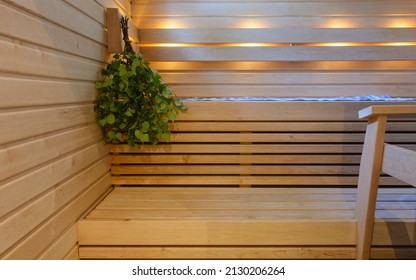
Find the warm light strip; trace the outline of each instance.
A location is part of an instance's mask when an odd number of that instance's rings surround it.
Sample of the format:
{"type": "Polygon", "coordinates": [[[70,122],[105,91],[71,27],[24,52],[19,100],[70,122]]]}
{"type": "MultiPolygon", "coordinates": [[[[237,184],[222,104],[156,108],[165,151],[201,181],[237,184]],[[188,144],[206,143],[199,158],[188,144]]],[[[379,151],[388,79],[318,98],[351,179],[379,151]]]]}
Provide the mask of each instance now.
{"type": "Polygon", "coordinates": [[[334,47],[342,47],[349,46],[347,47],[362,46],[370,46],[368,47],[377,46],[416,46],[416,42],[382,42],[366,43],[362,43],[338,42],[334,43],[330,42],[332,43],[307,43],[299,44],[299,46],[313,46],[334,47]]]}
{"type": "Polygon", "coordinates": [[[392,20],[388,25],[388,27],[393,28],[415,28],[416,26],[416,22],[413,20],[392,20]]]}
{"type": "MultiPolygon", "coordinates": [[[[333,18],[325,21],[320,28],[334,28],[338,29],[347,28],[368,28],[366,24],[351,20],[337,18],[333,18]]],[[[234,28],[252,29],[271,28],[276,27],[267,20],[255,19],[249,19],[241,19],[235,22],[231,27],[234,28]]],[[[378,28],[415,28],[416,24],[415,20],[406,18],[398,18],[394,19],[386,20],[379,24],[378,28]]],[[[160,20],[156,28],[163,29],[190,29],[195,27],[185,20],[181,19],[170,19],[160,20]]]]}
{"type": "MultiPolygon", "coordinates": [[[[338,19],[336,20],[332,20],[327,22],[323,27],[325,28],[338,29],[359,28],[366,28],[366,26],[359,25],[359,24],[353,21],[340,20],[338,19]]],[[[416,22],[414,21],[400,21],[394,20],[392,21],[387,21],[379,26],[377,27],[382,28],[393,28],[397,29],[404,28],[415,28],[416,26],[416,22]]]]}
{"type": "Polygon", "coordinates": [[[344,47],[367,46],[369,47],[376,46],[416,46],[416,42],[379,42],[371,43],[339,42],[324,42],[320,43],[139,43],[138,46],[141,47],[286,47],[290,46],[295,47],[344,47]]]}
{"type": "Polygon", "coordinates": [[[230,44],[225,44],[226,46],[235,47],[265,47],[282,46],[286,46],[289,44],[285,44],[279,43],[281,44],[273,43],[228,43],[230,44]]]}
{"type": "Polygon", "coordinates": [[[412,46],[416,45],[416,43],[414,42],[393,42],[389,43],[385,43],[381,45],[388,46],[412,46]]]}
{"type": "Polygon", "coordinates": [[[287,43],[140,43],[139,46],[142,47],[269,47],[284,46],[288,46],[291,44],[287,43]]]}
{"type": "Polygon", "coordinates": [[[337,42],[335,43],[326,43],[310,44],[305,45],[308,46],[316,46],[333,47],[337,47],[354,46],[358,46],[361,44],[353,43],[343,43],[337,42]]]}

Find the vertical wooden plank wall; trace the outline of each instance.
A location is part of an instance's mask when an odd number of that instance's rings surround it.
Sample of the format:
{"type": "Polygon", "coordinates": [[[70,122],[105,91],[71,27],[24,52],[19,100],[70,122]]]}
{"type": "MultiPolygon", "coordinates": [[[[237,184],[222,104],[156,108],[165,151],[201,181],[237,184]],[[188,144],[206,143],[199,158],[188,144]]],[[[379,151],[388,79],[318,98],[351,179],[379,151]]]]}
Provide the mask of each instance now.
{"type": "Polygon", "coordinates": [[[130,2],[126,0],[58,0],[54,1],[38,0],[0,0],[0,201],[0,259],[78,259],[76,223],[111,187],[110,181],[108,148],[104,146],[101,134],[94,121],[93,104],[96,94],[94,83],[104,62],[108,59],[106,37],[105,7],[117,7],[124,13],[130,13],[130,2]]]}
{"type": "Polygon", "coordinates": [[[132,11],[134,23],[140,31],[141,49],[145,57],[152,62],[153,67],[159,69],[167,82],[175,89],[178,96],[187,97],[259,96],[278,97],[306,97],[377,95],[416,97],[416,0],[356,0],[352,1],[336,0],[275,0],[255,1],[241,0],[213,1],[199,0],[191,1],[157,0],[153,1],[133,0],[132,11]]]}

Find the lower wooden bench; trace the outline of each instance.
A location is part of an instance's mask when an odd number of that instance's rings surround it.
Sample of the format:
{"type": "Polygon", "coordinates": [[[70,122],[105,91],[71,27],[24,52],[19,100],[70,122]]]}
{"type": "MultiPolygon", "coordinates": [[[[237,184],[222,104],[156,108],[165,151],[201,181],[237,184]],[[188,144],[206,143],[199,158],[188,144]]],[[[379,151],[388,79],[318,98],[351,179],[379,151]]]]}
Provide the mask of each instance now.
{"type": "MultiPolygon", "coordinates": [[[[251,259],[351,259],[359,256],[356,252],[359,231],[355,210],[355,198],[367,121],[358,119],[358,111],[374,103],[360,102],[190,102],[189,109],[172,127],[171,144],[147,145],[132,149],[125,145],[111,145],[111,166],[113,190],[79,225],[80,257],[88,259],[189,259],[241,258],[251,259]]],[[[380,190],[371,254],[372,258],[416,258],[416,193],[408,184],[383,174],[377,184],[384,188],[380,190]]],[[[389,119],[385,138],[387,142],[416,150],[416,122],[415,115],[389,119]]],[[[366,227],[366,237],[372,225],[371,220],[366,227]]]]}
{"type": "MultiPolygon", "coordinates": [[[[355,189],[335,188],[163,188],[119,188],[114,189],[79,225],[80,258],[86,259],[253,259],[355,259],[356,223],[354,216],[355,202],[355,189]]],[[[415,258],[416,189],[403,188],[381,189],[378,199],[376,219],[371,257],[376,259],[415,258]]]]}

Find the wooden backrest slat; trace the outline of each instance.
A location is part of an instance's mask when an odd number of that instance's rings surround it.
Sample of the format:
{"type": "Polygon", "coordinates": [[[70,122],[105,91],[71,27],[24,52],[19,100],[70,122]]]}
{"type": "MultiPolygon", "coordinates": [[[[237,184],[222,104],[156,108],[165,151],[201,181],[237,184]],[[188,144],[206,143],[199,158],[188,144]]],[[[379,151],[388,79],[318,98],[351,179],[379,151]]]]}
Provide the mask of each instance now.
{"type": "MultiPolygon", "coordinates": [[[[206,143],[229,142],[233,143],[244,142],[271,143],[352,143],[362,143],[364,140],[364,133],[356,134],[358,133],[208,133],[173,133],[170,141],[173,143],[206,143]]],[[[416,138],[416,133],[397,134],[392,133],[386,136],[386,142],[412,143],[416,138]]]]}
{"type": "MultiPolygon", "coordinates": [[[[250,121],[238,122],[204,121],[195,122],[189,121],[178,121],[173,123],[170,128],[172,132],[275,132],[297,132],[301,133],[310,132],[360,132],[364,133],[366,125],[365,122],[339,122],[300,122],[269,122],[265,121],[257,122],[248,122],[250,121]]],[[[387,132],[412,132],[416,131],[416,123],[407,121],[397,121],[395,122],[389,122],[387,126],[387,132]]]]}
{"type": "Polygon", "coordinates": [[[238,164],[258,164],[263,166],[266,165],[280,165],[284,164],[297,165],[303,164],[304,165],[324,165],[344,165],[359,164],[361,156],[359,155],[345,155],[341,154],[335,155],[330,154],[326,155],[310,155],[306,156],[302,154],[278,155],[268,155],[264,154],[260,155],[242,155],[230,154],[226,155],[222,154],[214,154],[210,155],[202,154],[174,155],[156,154],[148,155],[144,154],[132,155],[112,155],[112,162],[113,166],[126,164],[127,165],[146,165],[150,166],[157,165],[173,165],[177,166],[198,164],[195,168],[203,167],[200,164],[209,165],[222,165],[227,164],[236,166],[238,164]]]}
{"type": "MultiPolygon", "coordinates": [[[[180,119],[171,125],[172,136],[170,143],[162,143],[155,145],[145,144],[133,149],[126,145],[115,145],[111,146],[113,183],[117,185],[160,186],[176,186],[180,185],[193,186],[240,186],[244,185],[261,186],[339,186],[352,187],[357,185],[358,172],[365,132],[365,122],[357,119],[355,110],[369,104],[365,102],[218,102],[192,101],[187,112],[181,115],[180,119]]],[[[386,140],[404,147],[416,149],[416,119],[407,117],[403,119],[398,119],[389,124],[386,140]]],[[[381,180],[381,184],[387,186],[405,184],[395,179],[386,177],[381,180]]]]}
{"type": "Polygon", "coordinates": [[[345,165],[204,165],[200,166],[190,165],[120,165],[118,166],[112,166],[111,171],[113,175],[124,175],[128,174],[139,175],[207,175],[237,175],[241,174],[260,175],[358,175],[359,169],[357,165],[353,166],[345,165]]]}
{"type": "Polygon", "coordinates": [[[289,144],[251,144],[217,143],[179,144],[175,143],[173,144],[160,144],[156,146],[149,145],[145,145],[136,149],[132,149],[126,145],[113,145],[111,149],[113,154],[127,153],[128,154],[199,154],[238,154],[242,153],[259,154],[333,154],[360,153],[362,149],[362,144],[330,144],[326,143],[326,145],[318,144],[301,144],[297,143],[289,144]]]}

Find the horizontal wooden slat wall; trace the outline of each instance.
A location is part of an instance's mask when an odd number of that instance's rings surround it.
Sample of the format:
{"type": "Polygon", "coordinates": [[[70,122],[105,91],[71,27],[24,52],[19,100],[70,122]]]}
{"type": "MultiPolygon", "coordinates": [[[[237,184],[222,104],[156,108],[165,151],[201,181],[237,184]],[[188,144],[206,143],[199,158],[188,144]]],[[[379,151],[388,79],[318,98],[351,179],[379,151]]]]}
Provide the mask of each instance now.
{"type": "Polygon", "coordinates": [[[134,23],[140,30],[141,51],[154,68],[158,69],[166,81],[174,88],[177,95],[181,97],[238,97],[245,96],[268,97],[326,97],[331,96],[388,95],[398,97],[416,97],[415,69],[416,53],[416,0],[380,0],[350,1],[332,0],[284,1],[274,0],[262,1],[230,0],[226,1],[132,0],[132,10],[134,23]]]}
{"type": "Polygon", "coordinates": [[[76,222],[111,189],[111,177],[109,171],[109,151],[102,141],[102,135],[94,120],[93,103],[96,96],[94,82],[98,77],[100,69],[108,59],[107,46],[105,7],[117,7],[124,14],[130,14],[130,0],[59,0],[55,1],[37,0],[0,0],[0,126],[2,131],[0,135],[0,238],[0,259],[78,259],[76,222]]]}
{"type": "MultiPolygon", "coordinates": [[[[210,187],[214,186],[291,187],[356,187],[366,123],[358,121],[357,112],[370,105],[381,104],[373,102],[222,102],[188,101],[189,109],[171,126],[172,136],[169,144],[144,145],[137,149],[132,149],[126,145],[113,145],[111,150],[112,154],[112,184],[120,186],[187,186],[210,187]]],[[[408,148],[415,149],[416,125],[413,118],[390,120],[385,142],[402,145],[408,148]]],[[[380,187],[395,186],[404,184],[390,177],[383,176],[380,181],[380,187]]]]}

